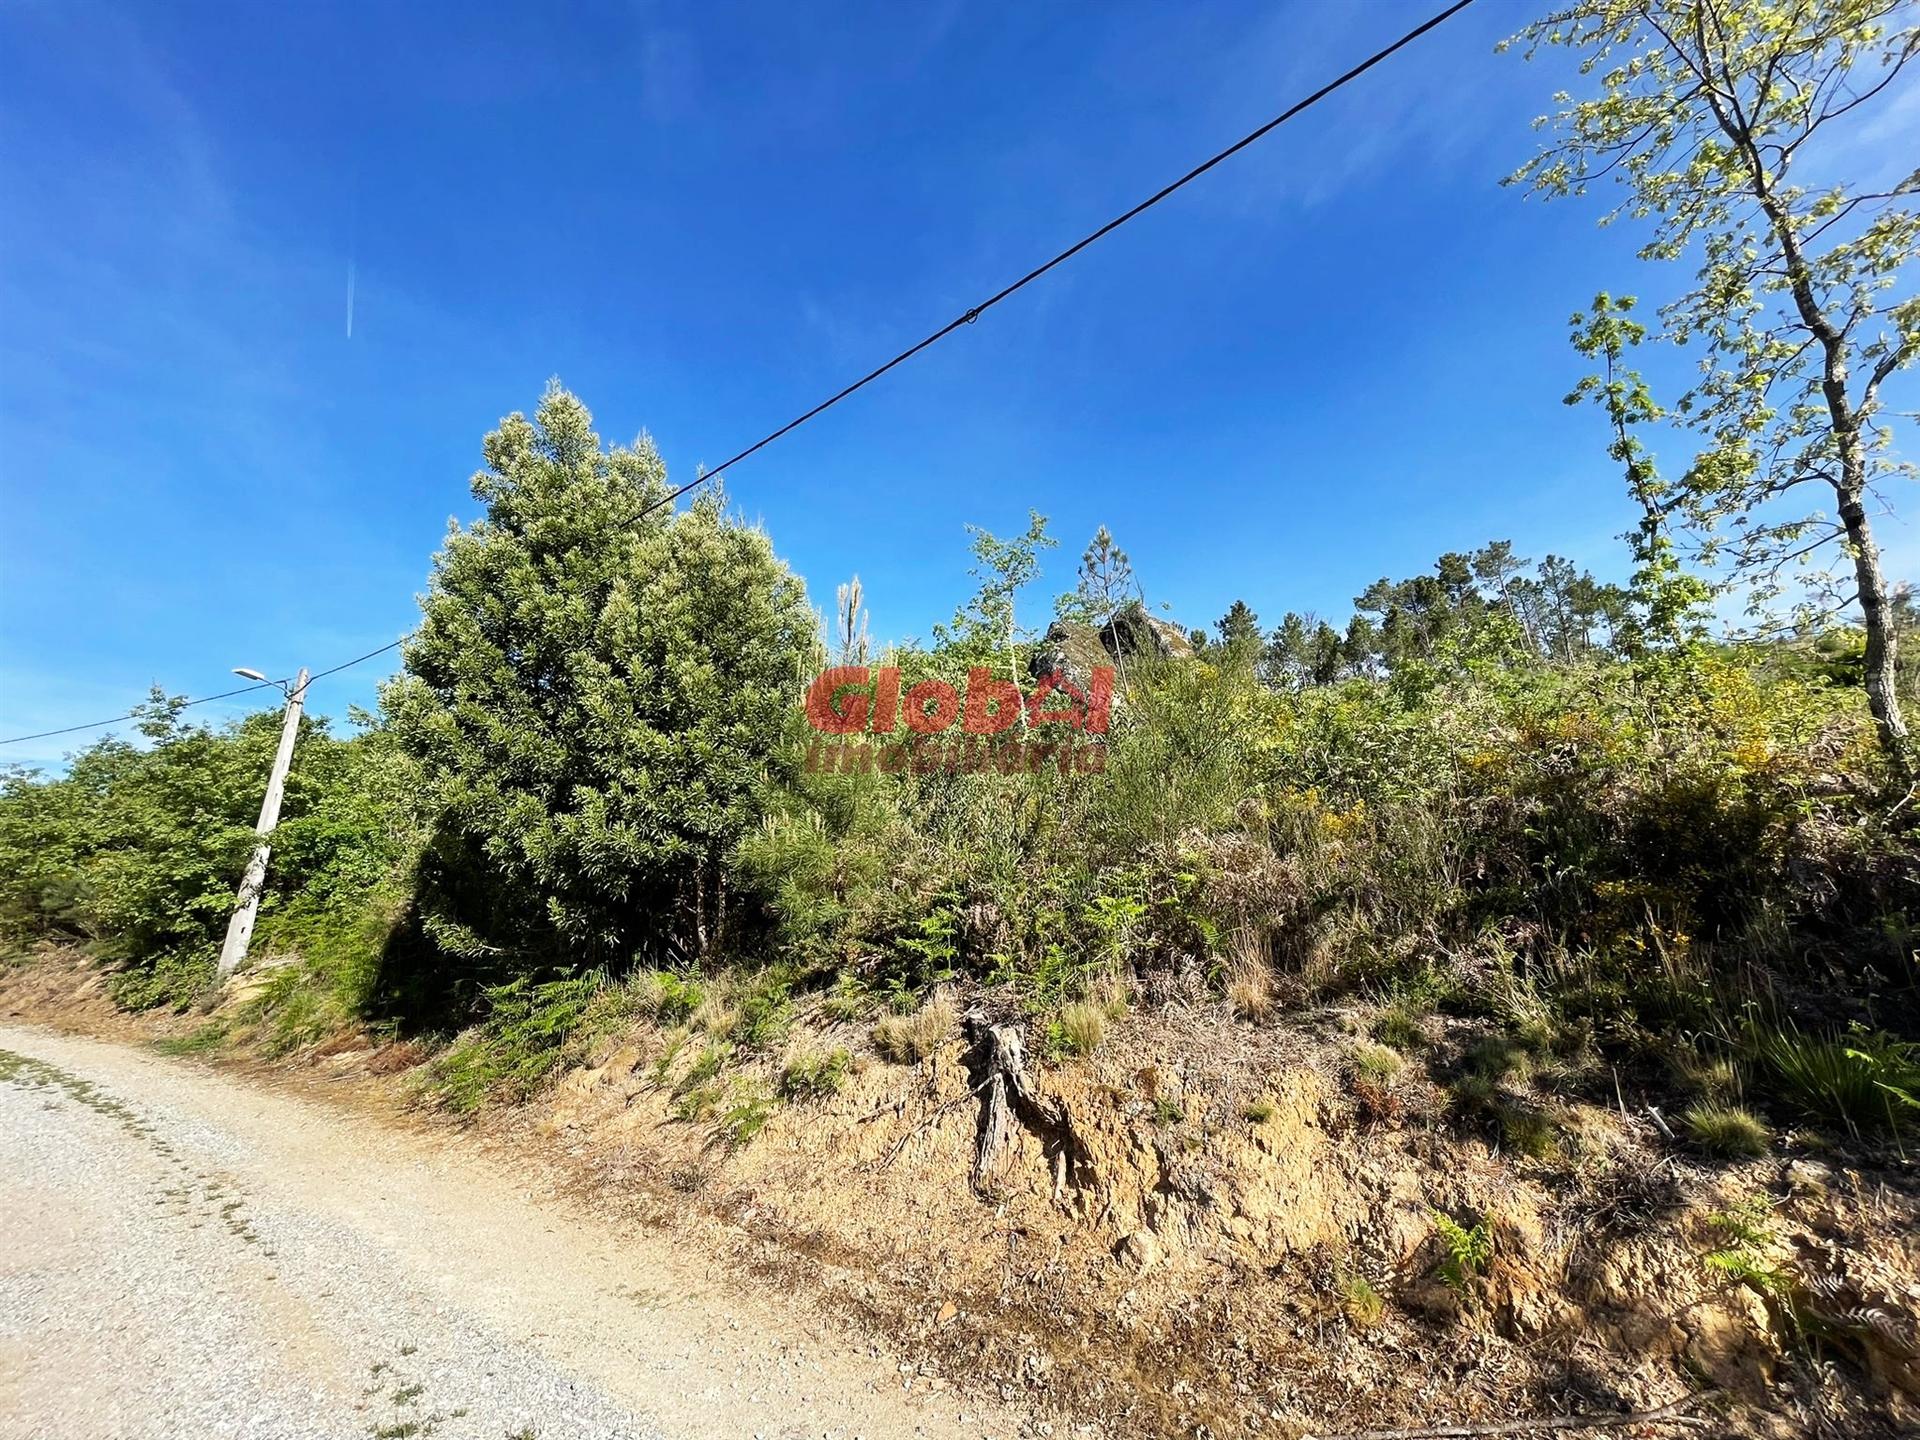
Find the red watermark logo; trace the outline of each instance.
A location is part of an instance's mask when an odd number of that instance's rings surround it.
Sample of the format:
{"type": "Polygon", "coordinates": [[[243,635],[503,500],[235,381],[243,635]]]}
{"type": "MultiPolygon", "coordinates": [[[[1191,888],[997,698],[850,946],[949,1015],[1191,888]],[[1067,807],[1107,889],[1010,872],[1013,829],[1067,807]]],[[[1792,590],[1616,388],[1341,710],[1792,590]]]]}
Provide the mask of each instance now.
{"type": "Polygon", "coordinates": [[[809,771],[888,771],[1014,774],[1054,765],[1063,773],[1098,773],[1105,769],[1105,737],[1110,719],[1114,670],[1095,666],[1084,689],[1059,674],[1046,675],[1028,692],[983,666],[970,667],[963,690],[931,677],[904,689],[899,667],[841,666],[823,671],[808,688],[805,707],[809,723],[824,736],[847,737],[835,743],[817,739],[809,748],[806,763],[809,771]],[[903,722],[908,735],[896,734],[903,722]]]}

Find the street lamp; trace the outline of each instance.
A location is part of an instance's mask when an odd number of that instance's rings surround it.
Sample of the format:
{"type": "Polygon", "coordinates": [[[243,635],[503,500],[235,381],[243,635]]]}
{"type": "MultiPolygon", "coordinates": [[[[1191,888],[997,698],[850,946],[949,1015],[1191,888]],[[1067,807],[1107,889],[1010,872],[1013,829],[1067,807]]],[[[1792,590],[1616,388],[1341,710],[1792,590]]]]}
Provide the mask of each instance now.
{"type": "Polygon", "coordinates": [[[280,689],[291,700],[293,690],[304,686],[304,678],[295,686],[284,680],[273,680],[258,670],[246,667],[232,667],[231,673],[243,678],[258,682],[262,685],[271,685],[280,689]]]}
{"type": "Polygon", "coordinates": [[[237,892],[235,909],[220,953],[218,976],[224,980],[244,961],[255,924],[270,853],[269,835],[276,827],[310,673],[303,667],[291,684],[270,681],[260,671],[235,666],[232,673],[257,682],[277,684],[286,696],[286,707],[280,739],[256,828],[258,840],[237,892]]]}

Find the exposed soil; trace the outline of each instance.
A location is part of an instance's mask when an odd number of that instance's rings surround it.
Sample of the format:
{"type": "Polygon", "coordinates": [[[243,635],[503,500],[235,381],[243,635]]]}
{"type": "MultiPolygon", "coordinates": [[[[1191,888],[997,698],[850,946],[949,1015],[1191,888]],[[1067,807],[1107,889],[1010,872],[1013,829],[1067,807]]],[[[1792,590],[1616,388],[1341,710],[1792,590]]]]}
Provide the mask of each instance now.
{"type": "MultiPolygon", "coordinates": [[[[1707,1165],[1665,1137],[1627,1085],[1610,1105],[1564,1103],[1557,1118],[1566,1142],[1547,1160],[1511,1154],[1454,1119],[1415,1065],[1382,1089],[1354,1080],[1352,1019],[1336,1011],[1248,1025],[1224,1003],[1196,997],[1118,1019],[1089,1060],[1025,1062],[1035,1093],[1082,1150],[1063,1165],[1060,1139],[1016,1117],[991,1175],[975,1175],[983,1120],[982,1053],[958,1029],[921,1065],[889,1065],[868,1053],[865,1028],[803,1015],[794,1044],[849,1047],[859,1058],[838,1095],[779,1108],[752,1142],[736,1149],[673,1113],[674,1084],[696,1052],[643,1025],[612,1037],[528,1105],[468,1126],[472,1143],[557,1172],[582,1200],[661,1228],[728,1269],[757,1275],[875,1338],[929,1383],[949,1384],[1095,1434],[1327,1436],[1377,1427],[1644,1410],[1709,1390],[1691,1434],[1870,1437],[1920,1434],[1920,1179],[1899,1154],[1794,1151],[1751,1162],[1707,1165]],[[1746,1257],[1793,1282],[1775,1290],[1705,1263],[1733,1243],[1713,1215],[1764,1213],[1767,1236],[1746,1257]],[[1488,1255],[1448,1281],[1438,1210],[1491,1239],[1488,1255]]],[[[348,1036],[277,1063],[218,1058],[409,1125],[453,1124],[423,1105],[410,1073],[421,1052],[348,1036]]],[[[131,1039],[193,1032],[207,1017],[130,1017],[112,1008],[95,973],[69,956],[0,974],[0,1013],[131,1039]]]]}

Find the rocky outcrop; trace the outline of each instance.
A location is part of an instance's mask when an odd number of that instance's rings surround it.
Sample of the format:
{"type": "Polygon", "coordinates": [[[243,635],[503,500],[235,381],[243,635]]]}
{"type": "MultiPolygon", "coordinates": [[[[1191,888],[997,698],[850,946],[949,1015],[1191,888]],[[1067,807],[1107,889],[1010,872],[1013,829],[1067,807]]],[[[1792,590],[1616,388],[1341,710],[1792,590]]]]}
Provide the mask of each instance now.
{"type": "Polygon", "coordinates": [[[1103,626],[1064,620],[1056,621],[1045,634],[1030,660],[1030,672],[1037,681],[1053,674],[1084,688],[1094,667],[1109,664],[1123,669],[1131,662],[1190,658],[1195,653],[1187,632],[1174,622],[1150,615],[1137,601],[1121,609],[1103,626]]]}

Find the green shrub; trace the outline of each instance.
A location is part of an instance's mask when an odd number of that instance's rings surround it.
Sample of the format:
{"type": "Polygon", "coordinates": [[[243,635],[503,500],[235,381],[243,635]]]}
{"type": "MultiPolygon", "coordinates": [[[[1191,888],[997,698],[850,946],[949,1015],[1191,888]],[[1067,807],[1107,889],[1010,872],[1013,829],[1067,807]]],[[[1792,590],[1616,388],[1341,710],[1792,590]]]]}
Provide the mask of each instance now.
{"type": "Polygon", "coordinates": [[[716,1114],[725,1094],[724,1088],[717,1083],[706,1082],[686,1086],[677,1090],[669,1106],[669,1114],[677,1120],[692,1123],[708,1119],[716,1114]]]}
{"type": "Polygon", "coordinates": [[[821,1002],[822,1009],[831,1019],[842,1021],[856,1020],[871,1012],[874,1005],[873,998],[856,973],[843,972],[836,977],[834,985],[821,1002]]]}
{"type": "Polygon", "coordinates": [[[684,1024],[706,1001],[706,993],[699,981],[665,970],[640,971],[629,983],[630,1002],[636,1012],[663,1026],[684,1024]]]}
{"type": "Polygon", "coordinates": [[[627,966],[704,952],[715,929],[749,922],[748,899],[729,883],[729,857],[770,811],[791,725],[793,684],[814,658],[816,627],[802,587],[761,530],[728,514],[724,496],[711,488],[684,508],[655,503],[668,493],[665,467],[647,438],[628,448],[604,448],[584,404],[552,384],[532,417],[513,413],[484,442],[485,467],[472,481],[486,516],[449,534],[435,557],[420,627],[404,651],[406,672],[381,692],[395,734],[440,791],[442,855],[460,855],[460,868],[426,898],[518,970],[627,966]]]}
{"type": "Polygon", "coordinates": [[[1920,1108],[1920,1048],[1892,1037],[1857,1029],[1840,1038],[1809,1037],[1793,1026],[1754,1025],[1748,1037],[1763,1076],[1780,1098],[1811,1116],[1835,1120],[1851,1127],[1903,1128],[1920,1108]]]}
{"type": "Polygon", "coordinates": [[[1401,1006],[1396,1005],[1388,1008],[1375,1017],[1371,1029],[1372,1036],[1382,1044],[1399,1051],[1416,1051],[1425,1048],[1427,1038],[1417,1016],[1401,1006]]]}
{"type": "Polygon", "coordinates": [[[730,1150],[736,1150],[751,1142],[770,1120],[776,1108],[776,1102],[771,1096],[755,1093],[749,1093],[736,1097],[720,1117],[714,1132],[715,1139],[730,1150]]]}
{"type": "Polygon", "coordinates": [[[1551,1113],[1533,1105],[1514,1100],[1506,1100],[1498,1106],[1497,1120],[1503,1144],[1510,1150],[1536,1160],[1555,1159],[1561,1152],[1561,1128],[1551,1113]]]}
{"type": "Polygon", "coordinates": [[[732,1055],[732,1047],[722,1041],[707,1044],[674,1086],[674,1096],[682,1096],[704,1085],[718,1076],[732,1055]]]}
{"type": "Polygon", "coordinates": [[[1438,1207],[1428,1206],[1428,1212],[1442,1245],[1444,1255],[1437,1272],[1450,1288],[1465,1295],[1471,1281],[1484,1271],[1493,1254],[1492,1234],[1485,1220],[1477,1221],[1470,1227],[1464,1226],[1438,1207]]]}
{"type": "Polygon", "coordinates": [[[451,1110],[471,1114],[490,1099],[523,1102],[566,1058],[602,982],[595,976],[541,982],[519,979],[486,990],[490,1012],[483,1022],[437,1057],[429,1068],[429,1086],[451,1110]]]}
{"type": "Polygon", "coordinates": [[[777,1087],[780,1098],[790,1101],[816,1100],[837,1094],[843,1087],[852,1063],[851,1054],[843,1047],[828,1051],[807,1053],[790,1057],[782,1069],[777,1087]]]}
{"type": "Polygon", "coordinates": [[[760,975],[747,988],[739,1001],[738,1016],[730,1028],[731,1036],[744,1048],[755,1051],[768,1049],[784,1038],[791,1023],[792,1009],[789,997],[790,979],[783,969],[777,968],[760,975]]]}
{"type": "Polygon", "coordinates": [[[1363,1277],[1351,1274],[1340,1277],[1337,1284],[1343,1310],[1350,1322],[1363,1331],[1378,1324],[1384,1312],[1385,1302],[1376,1289],[1363,1277]]]}
{"type": "Polygon", "coordinates": [[[154,1042],[154,1049],[164,1055],[179,1057],[206,1054],[218,1049],[227,1038],[227,1027],[218,1021],[199,1026],[187,1035],[166,1037],[154,1042]]]}
{"type": "Polygon", "coordinates": [[[1355,1074],[1376,1083],[1384,1084],[1396,1078],[1404,1067],[1404,1061],[1396,1050],[1384,1045],[1362,1045],[1354,1051],[1352,1061],[1355,1074]]]}

